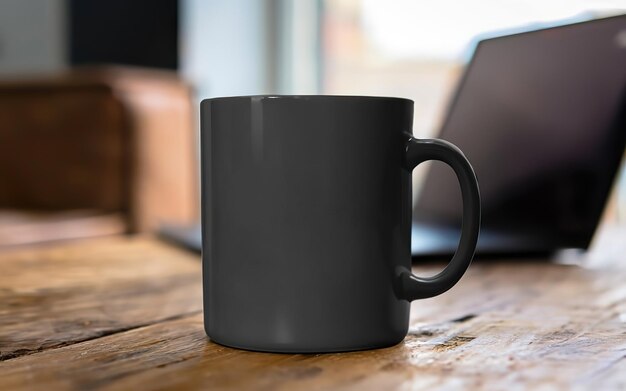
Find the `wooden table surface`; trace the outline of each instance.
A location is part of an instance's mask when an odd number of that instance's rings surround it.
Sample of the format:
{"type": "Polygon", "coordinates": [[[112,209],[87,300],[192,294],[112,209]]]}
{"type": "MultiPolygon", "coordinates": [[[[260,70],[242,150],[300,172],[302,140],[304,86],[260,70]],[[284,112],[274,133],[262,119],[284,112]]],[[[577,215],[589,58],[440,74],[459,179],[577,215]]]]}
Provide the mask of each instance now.
{"type": "MultiPolygon", "coordinates": [[[[475,262],[461,283],[441,297],[413,302],[410,331],[404,342],[394,347],[372,351],[316,355],[254,353],[223,347],[211,342],[203,332],[200,264],[198,256],[150,238],[124,238],[120,237],[0,251],[0,390],[51,389],[255,389],[277,390],[336,389],[371,390],[404,389],[626,389],[626,261],[584,266],[537,262],[475,262]]],[[[417,273],[434,272],[437,265],[415,267],[417,273]]]]}

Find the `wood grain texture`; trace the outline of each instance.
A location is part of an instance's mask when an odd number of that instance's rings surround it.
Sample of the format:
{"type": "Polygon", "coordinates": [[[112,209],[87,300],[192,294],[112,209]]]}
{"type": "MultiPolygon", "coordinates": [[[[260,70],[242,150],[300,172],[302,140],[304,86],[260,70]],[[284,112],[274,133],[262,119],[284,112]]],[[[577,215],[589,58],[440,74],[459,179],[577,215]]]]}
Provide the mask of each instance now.
{"type": "Polygon", "coordinates": [[[167,319],[201,311],[201,282],[199,257],[156,241],[141,239],[109,238],[70,244],[42,246],[36,249],[0,252],[0,359],[10,358],[105,335],[167,319]]]}
{"type": "MultiPolygon", "coordinates": [[[[0,389],[213,389],[262,389],[266,390],[319,389],[361,390],[402,389],[625,389],[626,382],[626,273],[619,263],[595,268],[535,262],[475,263],[461,283],[445,295],[413,303],[410,332],[403,343],[387,349],[339,354],[307,355],[254,353],[227,348],[210,342],[204,334],[201,313],[196,313],[200,300],[199,263],[190,255],[149,240],[97,241],[78,246],[68,246],[10,254],[9,264],[25,263],[23,277],[15,270],[9,279],[3,272],[1,287],[10,280],[13,287],[21,286],[33,278],[34,267],[45,258],[48,264],[68,264],[68,259],[96,260],[99,278],[91,277],[90,284],[85,285],[80,273],[49,267],[50,278],[40,278],[29,288],[33,292],[52,292],[46,305],[36,306],[40,314],[30,309],[31,319],[20,329],[36,331],[30,338],[30,346],[38,346],[49,337],[61,344],[64,335],[69,334],[68,345],[0,361],[0,389]],[[124,286],[127,293],[118,296],[118,306],[127,314],[123,317],[115,312],[99,313],[90,302],[99,299],[82,291],[91,300],[71,299],[75,286],[96,286],[103,292],[110,284],[124,286]],[[103,325],[91,328],[75,322],[43,334],[37,324],[63,324],[63,319],[80,319],[84,304],[89,318],[116,323],[108,335],[96,338],[103,325]],[[177,283],[166,283],[170,274],[189,276],[190,292],[185,300],[177,283]],[[169,312],[153,311],[169,302],[169,312]],[[139,285],[158,287],[153,291],[141,291],[139,285]],[[61,307],[65,312],[46,310],[69,302],[61,307]],[[119,268],[124,262],[129,264],[127,271],[119,268]],[[131,277],[130,270],[143,272],[131,277]],[[151,313],[150,319],[138,314],[151,313]]],[[[11,346],[18,344],[18,324],[8,328],[3,322],[0,335],[12,334],[11,346]]],[[[434,265],[415,268],[418,273],[434,272],[434,265]]],[[[12,295],[4,290],[2,319],[7,318],[5,300],[12,295]]],[[[10,310],[22,319],[19,301],[10,310]]],[[[103,307],[111,299],[109,295],[99,301],[103,307]]],[[[7,340],[3,339],[0,344],[4,348],[7,340]]]]}

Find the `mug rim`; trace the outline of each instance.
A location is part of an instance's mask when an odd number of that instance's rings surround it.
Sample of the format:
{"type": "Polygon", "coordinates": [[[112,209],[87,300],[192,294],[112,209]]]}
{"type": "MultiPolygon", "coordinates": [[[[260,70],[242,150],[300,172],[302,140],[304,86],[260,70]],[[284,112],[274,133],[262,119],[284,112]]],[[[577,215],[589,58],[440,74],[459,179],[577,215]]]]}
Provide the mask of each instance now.
{"type": "Polygon", "coordinates": [[[202,99],[201,103],[216,101],[247,99],[257,99],[261,100],[266,99],[292,100],[296,99],[307,100],[372,100],[402,101],[414,104],[414,101],[410,99],[401,97],[379,96],[357,95],[319,95],[315,94],[309,95],[301,95],[297,94],[293,95],[273,94],[263,94],[261,95],[252,95],[230,96],[215,97],[202,99]]]}

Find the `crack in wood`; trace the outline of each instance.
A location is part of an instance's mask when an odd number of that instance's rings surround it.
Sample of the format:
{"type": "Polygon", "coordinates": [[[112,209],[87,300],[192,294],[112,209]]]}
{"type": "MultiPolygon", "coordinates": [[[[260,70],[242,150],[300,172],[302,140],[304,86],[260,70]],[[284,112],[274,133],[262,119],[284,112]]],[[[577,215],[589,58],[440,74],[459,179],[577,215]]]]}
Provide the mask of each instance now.
{"type": "Polygon", "coordinates": [[[142,328],[169,321],[176,320],[202,313],[201,309],[161,319],[153,322],[140,324],[127,327],[121,327],[116,329],[106,330],[92,335],[86,338],[69,341],[48,346],[42,346],[32,349],[20,349],[6,353],[0,352],[0,362],[3,362],[53,349],[70,346],[76,344],[85,342],[104,337],[142,328]]]}
{"type": "Polygon", "coordinates": [[[467,314],[467,315],[451,320],[451,322],[456,323],[463,323],[473,319],[477,317],[477,315],[475,314],[467,314]]]}
{"type": "Polygon", "coordinates": [[[439,352],[449,351],[450,350],[455,349],[468,343],[475,339],[477,337],[469,336],[461,336],[457,335],[444,342],[440,344],[435,345],[433,348],[434,351],[439,352]]]}

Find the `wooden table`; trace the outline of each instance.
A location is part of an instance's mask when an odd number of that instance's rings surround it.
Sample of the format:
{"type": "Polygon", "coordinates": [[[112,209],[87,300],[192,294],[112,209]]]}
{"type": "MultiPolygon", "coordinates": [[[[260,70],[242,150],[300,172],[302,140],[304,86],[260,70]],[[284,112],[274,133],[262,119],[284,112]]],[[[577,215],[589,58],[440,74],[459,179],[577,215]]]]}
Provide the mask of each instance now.
{"type": "MultiPolygon", "coordinates": [[[[153,239],[145,238],[112,238],[0,251],[0,390],[38,389],[164,389],[168,388],[297,390],[318,389],[384,390],[389,389],[546,389],[573,388],[602,390],[626,388],[626,262],[583,266],[536,262],[475,262],[462,282],[442,297],[413,302],[410,333],[403,343],[387,349],[339,354],[310,355],[254,353],[223,347],[210,341],[203,332],[200,264],[198,256],[153,239]]],[[[437,265],[415,267],[417,273],[433,272],[437,265]]]]}

